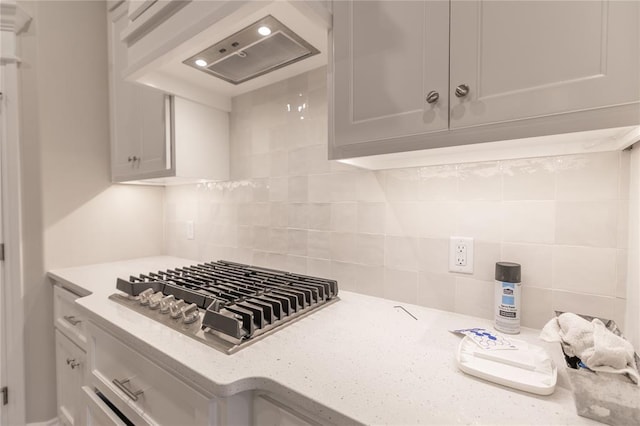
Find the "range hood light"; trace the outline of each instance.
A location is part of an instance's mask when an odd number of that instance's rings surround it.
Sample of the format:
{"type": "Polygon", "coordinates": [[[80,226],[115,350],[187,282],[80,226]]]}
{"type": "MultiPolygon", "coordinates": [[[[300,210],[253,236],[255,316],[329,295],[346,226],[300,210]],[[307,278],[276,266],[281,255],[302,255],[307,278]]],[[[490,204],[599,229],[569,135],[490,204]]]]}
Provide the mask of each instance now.
{"type": "Polygon", "coordinates": [[[207,61],[206,61],[202,59],[197,59],[196,61],[195,59],[195,64],[199,66],[200,67],[206,67],[208,65],[207,61]]]}
{"type": "Polygon", "coordinates": [[[271,34],[271,30],[269,27],[265,26],[262,26],[258,28],[258,33],[263,36],[267,36],[271,34]]]}

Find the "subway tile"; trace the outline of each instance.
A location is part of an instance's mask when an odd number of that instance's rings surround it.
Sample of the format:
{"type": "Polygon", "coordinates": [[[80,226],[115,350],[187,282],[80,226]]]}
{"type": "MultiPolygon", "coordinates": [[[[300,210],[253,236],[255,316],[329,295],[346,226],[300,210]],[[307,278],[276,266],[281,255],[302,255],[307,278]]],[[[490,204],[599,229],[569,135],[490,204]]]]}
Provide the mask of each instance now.
{"type": "Polygon", "coordinates": [[[502,244],[502,254],[501,259],[504,261],[518,263],[521,265],[521,278],[523,283],[528,286],[551,289],[552,287],[552,258],[553,248],[551,245],[531,244],[505,244],[502,244]]]}
{"type": "Polygon", "coordinates": [[[389,299],[407,303],[416,304],[417,302],[417,272],[400,270],[388,268],[384,268],[384,280],[383,297],[389,299]]]}
{"type": "Polygon", "coordinates": [[[287,252],[289,255],[302,256],[307,256],[307,247],[308,237],[307,230],[297,229],[287,229],[287,252]]]}
{"type": "Polygon", "coordinates": [[[502,233],[504,211],[499,203],[491,201],[467,201],[460,203],[458,210],[458,222],[457,233],[451,235],[470,237],[480,240],[491,241],[500,241],[502,233]]]}
{"type": "Polygon", "coordinates": [[[501,162],[502,168],[503,190],[503,200],[553,200],[555,197],[555,163],[554,158],[538,158],[511,160],[501,162]]]}
{"type": "Polygon", "coordinates": [[[422,167],[418,169],[419,182],[418,185],[418,197],[420,200],[433,201],[452,201],[458,199],[458,175],[457,166],[453,165],[438,166],[422,167]]]}
{"type": "Polygon", "coordinates": [[[238,247],[245,248],[253,248],[253,228],[250,226],[239,226],[237,232],[237,243],[238,247]]]}
{"type": "Polygon", "coordinates": [[[338,281],[339,289],[350,291],[357,291],[357,286],[356,281],[357,277],[357,273],[356,264],[332,260],[331,265],[331,269],[334,279],[338,281]]]}
{"type": "Polygon", "coordinates": [[[371,296],[382,297],[384,296],[384,267],[380,266],[362,265],[355,265],[356,277],[356,287],[358,292],[371,296]]]}
{"type": "Polygon", "coordinates": [[[484,162],[482,163],[476,163],[462,164],[458,166],[458,198],[463,201],[476,200],[502,200],[502,174],[499,162],[484,162]]]}
{"type": "Polygon", "coordinates": [[[340,202],[331,204],[331,230],[345,232],[354,232],[357,228],[357,204],[354,202],[340,202]]]}
{"type": "Polygon", "coordinates": [[[308,197],[308,189],[307,187],[308,183],[307,176],[296,176],[292,177],[289,177],[288,184],[288,197],[289,201],[298,202],[306,202],[308,197]]]}
{"type": "Polygon", "coordinates": [[[288,226],[288,218],[289,214],[288,209],[288,204],[280,202],[269,202],[270,208],[270,214],[269,223],[271,227],[278,227],[283,228],[288,226]]]}
{"type": "Polygon", "coordinates": [[[384,235],[370,234],[357,234],[356,239],[356,262],[363,264],[377,266],[384,266],[385,246],[385,239],[384,235]]]}
{"type": "Polygon", "coordinates": [[[553,303],[553,290],[534,287],[523,284],[521,290],[521,325],[525,327],[537,328],[540,329],[551,319],[555,316],[554,311],[552,307],[553,303]]]}
{"type": "Polygon", "coordinates": [[[611,201],[580,201],[556,202],[556,225],[555,240],[557,244],[576,245],[616,248],[618,232],[618,203],[615,199],[611,201]]]}
{"type": "MultiPolygon", "coordinates": [[[[627,330],[626,325],[627,316],[626,315],[627,305],[627,301],[623,298],[615,298],[613,302],[614,311],[610,319],[614,320],[618,326],[622,331],[627,330]]],[[[626,336],[628,340],[631,336],[626,336]]]]}
{"type": "Polygon", "coordinates": [[[356,184],[357,200],[367,202],[382,202],[386,200],[385,195],[383,172],[372,171],[370,172],[365,172],[358,174],[356,184]]]}
{"type": "Polygon", "coordinates": [[[341,172],[331,174],[329,187],[331,196],[331,201],[337,202],[342,201],[356,201],[356,183],[359,172],[341,172]]]}
{"type": "Polygon", "coordinates": [[[275,177],[282,177],[288,175],[288,156],[286,155],[286,151],[272,151],[269,158],[270,164],[270,176],[275,177]]]}
{"type": "MultiPolygon", "coordinates": [[[[421,223],[422,233],[422,237],[437,238],[447,238],[458,234],[458,224],[462,209],[462,204],[458,202],[440,201],[429,201],[423,203],[421,223]]],[[[495,225],[492,225],[495,230],[495,225]]]]}
{"type": "Polygon", "coordinates": [[[256,250],[265,251],[269,250],[269,234],[270,228],[261,226],[253,226],[253,246],[256,250]]]}
{"type": "Polygon", "coordinates": [[[290,150],[288,153],[288,159],[289,175],[294,176],[298,176],[307,174],[308,167],[307,160],[307,152],[306,148],[297,148],[299,149],[290,150]]]}
{"type": "Polygon", "coordinates": [[[554,246],[553,251],[552,265],[553,283],[553,289],[579,293],[587,293],[614,297],[616,289],[616,249],[569,246],[554,246]]]}
{"type": "Polygon", "coordinates": [[[355,262],[356,256],[356,234],[352,233],[335,232],[331,232],[331,259],[342,262],[355,262]]]}
{"type": "Polygon", "coordinates": [[[316,202],[323,203],[332,201],[331,194],[331,174],[321,174],[317,175],[312,175],[308,176],[308,200],[311,202],[316,202]]]}
{"type": "Polygon", "coordinates": [[[258,226],[269,226],[270,222],[270,204],[265,202],[257,202],[255,203],[251,203],[252,216],[252,224],[258,226]]]}
{"type": "Polygon", "coordinates": [[[289,255],[286,257],[287,263],[286,270],[295,273],[306,275],[307,273],[307,258],[304,256],[289,255]]]}
{"type": "Polygon", "coordinates": [[[268,152],[266,153],[255,154],[251,156],[251,176],[254,178],[266,178],[270,176],[271,155],[268,152]]]}
{"type": "Polygon", "coordinates": [[[418,201],[418,190],[420,182],[419,168],[410,168],[408,169],[397,169],[387,170],[383,172],[385,198],[390,202],[414,202],[418,201]]]}
{"type": "Polygon", "coordinates": [[[454,311],[455,307],[456,285],[456,281],[455,276],[444,273],[420,272],[418,278],[417,303],[420,305],[436,309],[450,311],[454,311]]]}
{"type": "Polygon", "coordinates": [[[284,177],[273,177],[269,179],[269,201],[275,201],[277,202],[286,201],[288,196],[288,178],[284,177]]]}
{"type": "Polygon", "coordinates": [[[418,260],[418,270],[426,272],[432,275],[444,275],[448,273],[449,244],[449,240],[441,238],[420,238],[418,242],[418,249],[419,253],[418,260]]]}
{"type": "Polygon", "coordinates": [[[598,317],[606,319],[611,319],[614,315],[616,304],[616,297],[611,297],[558,290],[553,290],[553,302],[552,306],[554,311],[569,312],[585,315],[598,317]]]}
{"type": "Polygon", "coordinates": [[[502,261],[501,252],[501,244],[492,242],[474,240],[474,257],[473,278],[479,280],[490,281],[495,279],[495,268],[496,262],[502,261]]]}
{"type": "Polygon", "coordinates": [[[501,208],[502,216],[502,238],[504,242],[552,243],[554,242],[555,236],[555,203],[552,201],[512,201],[503,203],[501,208]]]}
{"type": "Polygon", "coordinates": [[[313,231],[309,230],[308,233],[308,253],[307,253],[309,257],[317,258],[322,259],[331,259],[331,233],[323,231],[313,231]]]}
{"type": "Polygon", "coordinates": [[[556,157],[557,178],[556,183],[556,199],[564,201],[614,200],[618,199],[620,155],[617,151],[556,157]]]}
{"type": "Polygon", "coordinates": [[[252,179],[253,184],[252,188],[253,194],[253,202],[265,202],[269,201],[269,180],[262,178],[260,179],[252,179]]]}
{"type": "Polygon", "coordinates": [[[380,233],[384,232],[386,224],[386,203],[370,202],[359,202],[357,206],[357,230],[361,233],[380,233]]]}
{"type": "Polygon", "coordinates": [[[283,254],[287,252],[287,228],[270,228],[269,233],[269,251],[276,253],[281,253],[283,254]]]}
{"type": "Polygon", "coordinates": [[[418,239],[413,237],[403,237],[385,236],[384,255],[384,265],[389,268],[413,271],[418,271],[418,239]]]}
{"type": "Polygon", "coordinates": [[[385,214],[385,231],[387,235],[404,236],[420,236],[423,232],[423,212],[424,208],[422,204],[413,202],[415,203],[388,203],[385,214]]]}
{"type": "Polygon", "coordinates": [[[287,265],[287,255],[283,253],[269,252],[267,254],[267,267],[269,268],[282,270],[286,269],[287,265]]]}
{"type": "Polygon", "coordinates": [[[456,277],[455,296],[455,312],[467,315],[475,316],[488,319],[494,318],[494,281],[482,281],[468,278],[456,277]]]}
{"type": "MultiPolygon", "coordinates": [[[[331,261],[327,259],[320,259],[309,257],[307,259],[307,274],[309,275],[327,279],[334,279],[331,270],[331,261]]],[[[341,284],[338,282],[339,289],[341,288],[341,284]]]]}
{"type": "Polygon", "coordinates": [[[288,226],[292,228],[299,228],[304,229],[308,228],[309,212],[308,204],[304,203],[288,203],[287,207],[288,217],[288,226]]]}
{"type": "Polygon", "coordinates": [[[307,167],[304,173],[307,174],[315,174],[326,173],[330,171],[329,163],[327,160],[327,149],[326,144],[319,144],[319,145],[306,148],[306,155],[307,167]]]}
{"type": "Polygon", "coordinates": [[[308,208],[309,222],[309,229],[320,230],[331,230],[331,211],[332,203],[311,203],[308,208]]]}

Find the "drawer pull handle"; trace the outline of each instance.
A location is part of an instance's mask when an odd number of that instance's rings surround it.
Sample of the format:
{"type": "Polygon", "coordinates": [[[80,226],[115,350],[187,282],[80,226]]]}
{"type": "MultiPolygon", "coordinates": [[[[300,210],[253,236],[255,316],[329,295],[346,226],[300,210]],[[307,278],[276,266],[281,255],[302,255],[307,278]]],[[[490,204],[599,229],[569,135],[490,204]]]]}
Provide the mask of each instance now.
{"type": "Polygon", "coordinates": [[[68,365],[72,368],[70,369],[75,369],[75,368],[80,366],[80,363],[75,360],[76,359],[67,358],[66,361],[67,365],[68,365]]]}
{"type": "Polygon", "coordinates": [[[138,396],[143,394],[143,390],[132,391],[132,390],[125,386],[126,384],[130,383],[130,379],[123,380],[121,381],[117,379],[113,379],[113,384],[114,384],[131,399],[134,401],[138,401],[138,396]]]}
{"type": "Polygon", "coordinates": [[[73,316],[64,316],[63,318],[72,325],[75,326],[82,322],[83,321],[75,318],[77,317],[73,316]]]}

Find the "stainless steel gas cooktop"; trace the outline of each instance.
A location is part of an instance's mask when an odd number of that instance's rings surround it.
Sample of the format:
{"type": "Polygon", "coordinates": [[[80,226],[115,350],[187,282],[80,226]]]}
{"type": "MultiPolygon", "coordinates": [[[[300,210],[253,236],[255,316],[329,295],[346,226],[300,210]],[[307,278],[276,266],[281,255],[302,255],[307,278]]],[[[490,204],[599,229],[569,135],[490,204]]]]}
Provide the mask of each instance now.
{"type": "Polygon", "coordinates": [[[336,281],[224,261],[217,261],[133,276],[127,280],[118,278],[116,286],[122,293],[114,293],[109,298],[134,310],[226,353],[230,354],[275,331],[280,327],[313,312],[338,300],[338,286],[336,281]]]}

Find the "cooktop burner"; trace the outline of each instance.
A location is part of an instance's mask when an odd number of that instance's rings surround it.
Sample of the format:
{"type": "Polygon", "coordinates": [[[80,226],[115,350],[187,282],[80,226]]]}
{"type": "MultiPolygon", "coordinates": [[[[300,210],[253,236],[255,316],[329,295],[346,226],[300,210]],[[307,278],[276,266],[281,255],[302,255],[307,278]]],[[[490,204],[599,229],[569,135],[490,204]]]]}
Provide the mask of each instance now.
{"type": "Polygon", "coordinates": [[[170,327],[229,354],[273,332],[278,328],[338,300],[338,286],[336,281],[252,266],[222,260],[129,277],[128,280],[117,278],[116,288],[126,294],[114,293],[109,298],[170,327]]]}

